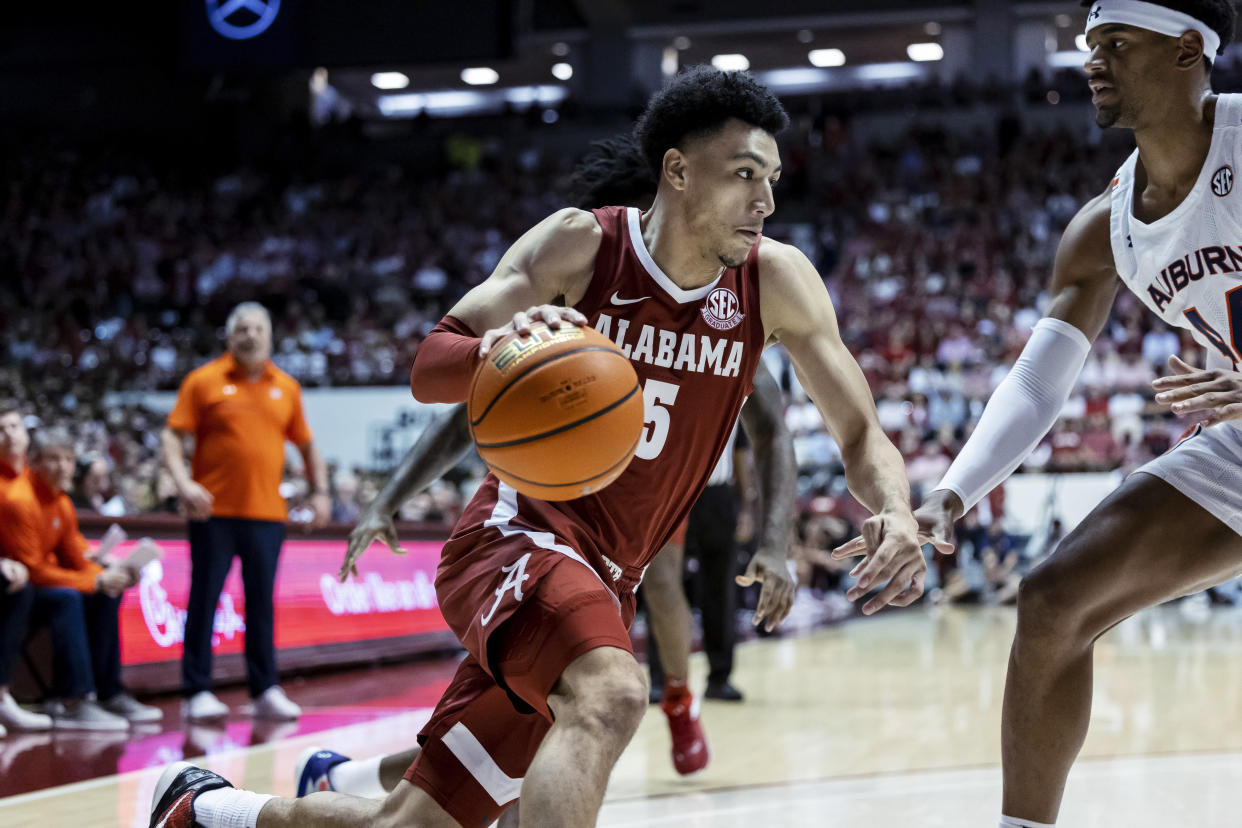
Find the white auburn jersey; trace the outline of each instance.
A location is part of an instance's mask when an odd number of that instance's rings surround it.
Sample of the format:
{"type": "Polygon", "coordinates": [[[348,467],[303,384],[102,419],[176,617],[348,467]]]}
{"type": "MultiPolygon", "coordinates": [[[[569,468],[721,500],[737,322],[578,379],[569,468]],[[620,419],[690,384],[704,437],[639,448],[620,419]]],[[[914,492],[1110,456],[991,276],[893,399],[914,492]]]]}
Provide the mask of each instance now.
{"type": "Polygon", "coordinates": [[[1237,186],[1236,175],[1242,168],[1242,95],[1223,95],[1217,97],[1212,143],[1193,189],[1173,211],[1152,223],[1143,223],[1133,216],[1135,170],[1139,155],[1137,148],[1118,171],[1111,185],[1111,244],[1117,271],[1127,287],[1168,324],[1192,331],[1194,339],[1207,350],[1207,367],[1237,370],[1242,366],[1242,187],[1237,186]]]}

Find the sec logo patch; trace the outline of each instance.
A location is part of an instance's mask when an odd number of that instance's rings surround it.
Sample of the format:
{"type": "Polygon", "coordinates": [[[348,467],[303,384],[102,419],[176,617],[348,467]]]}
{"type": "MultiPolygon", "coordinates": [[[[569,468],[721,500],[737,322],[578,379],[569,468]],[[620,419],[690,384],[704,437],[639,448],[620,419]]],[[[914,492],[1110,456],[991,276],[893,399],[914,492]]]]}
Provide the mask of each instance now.
{"type": "Polygon", "coordinates": [[[1211,187],[1214,194],[1219,197],[1223,197],[1227,195],[1231,192],[1234,179],[1234,175],[1230,165],[1225,165],[1218,169],[1213,175],[1211,179],[1211,187]]]}
{"type": "Polygon", "coordinates": [[[740,323],[744,317],[740,309],[740,301],[737,296],[732,290],[725,288],[717,288],[708,295],[701,310],[701,314],[706,322],[714,328],[721,330],[731,329],[740,323]]]}

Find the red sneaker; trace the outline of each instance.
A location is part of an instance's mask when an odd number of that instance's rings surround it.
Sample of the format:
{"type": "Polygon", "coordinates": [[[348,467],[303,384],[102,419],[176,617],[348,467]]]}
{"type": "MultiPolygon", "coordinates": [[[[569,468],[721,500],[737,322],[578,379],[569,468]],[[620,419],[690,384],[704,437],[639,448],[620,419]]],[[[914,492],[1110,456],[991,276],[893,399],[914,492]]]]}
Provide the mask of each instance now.
{"type": "Polygon", "coordinates": [[[661,703],[661,707],[667,718],[672,742],[672,759],[675,770],[681,775],[688,775],[701,770],[707,766],[710,757],[707,742],[698,715],[697,707],[691,694],[687,693],[677,698],[670,700],[667,696],[661,703]]]}

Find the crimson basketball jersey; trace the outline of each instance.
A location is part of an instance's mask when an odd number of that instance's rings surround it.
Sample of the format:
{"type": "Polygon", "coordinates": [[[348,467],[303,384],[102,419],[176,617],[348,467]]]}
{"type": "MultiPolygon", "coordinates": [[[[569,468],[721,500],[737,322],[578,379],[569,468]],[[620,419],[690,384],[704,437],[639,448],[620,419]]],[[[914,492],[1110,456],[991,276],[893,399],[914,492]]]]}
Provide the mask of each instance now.
{"type": "Polygon", "coordinates": [[[684,519],[701,492],[728,441],[742,405],[750,391],[765,339],[761,316],[756,242],[743,266],[725,269],[713,283],[689,291],[678,287],[654,262],[642,239],[639,210],[613,206],[593,211],[603,232],[590,287],[575,308],[629,357],[643,389],[645,426],[634,459],[618,479],[600,492],[569,501],[546,502],[521,495],[489,474],[454,529],[450,542],[489,526],[507,535],[523,533],[538,545],[591,565],[606,583],[633,582],[684,519]]]}

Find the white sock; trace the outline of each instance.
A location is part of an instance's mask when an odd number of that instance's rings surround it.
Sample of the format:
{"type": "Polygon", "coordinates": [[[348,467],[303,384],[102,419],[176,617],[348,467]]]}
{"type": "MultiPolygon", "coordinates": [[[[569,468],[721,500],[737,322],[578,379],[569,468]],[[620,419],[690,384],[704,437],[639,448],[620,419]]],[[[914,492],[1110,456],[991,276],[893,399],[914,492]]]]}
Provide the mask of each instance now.
{"type": "Polygon", "coordinates": [[[197,796],[192,804],[195,820],[210,828],[256,828],[260,811],[267,802],[276,797],[232,788],[223,788],[205,792],[197,796]]]}
{"type": "Polygon", "coordinates": [[[339,792],[355,796],[376,799],[384,799],[388,794],[380,782],[380,766],[383,755],[361,760],[351,760],[335,765],[327,773],[334,789],[339,792]]]}
{"type": "Polygon", "coordinates": [[[1004,815],[1002,814],[1000,819],[999,828],[1055,828],[1055,823],[1042,823],[1004,815]]]}

